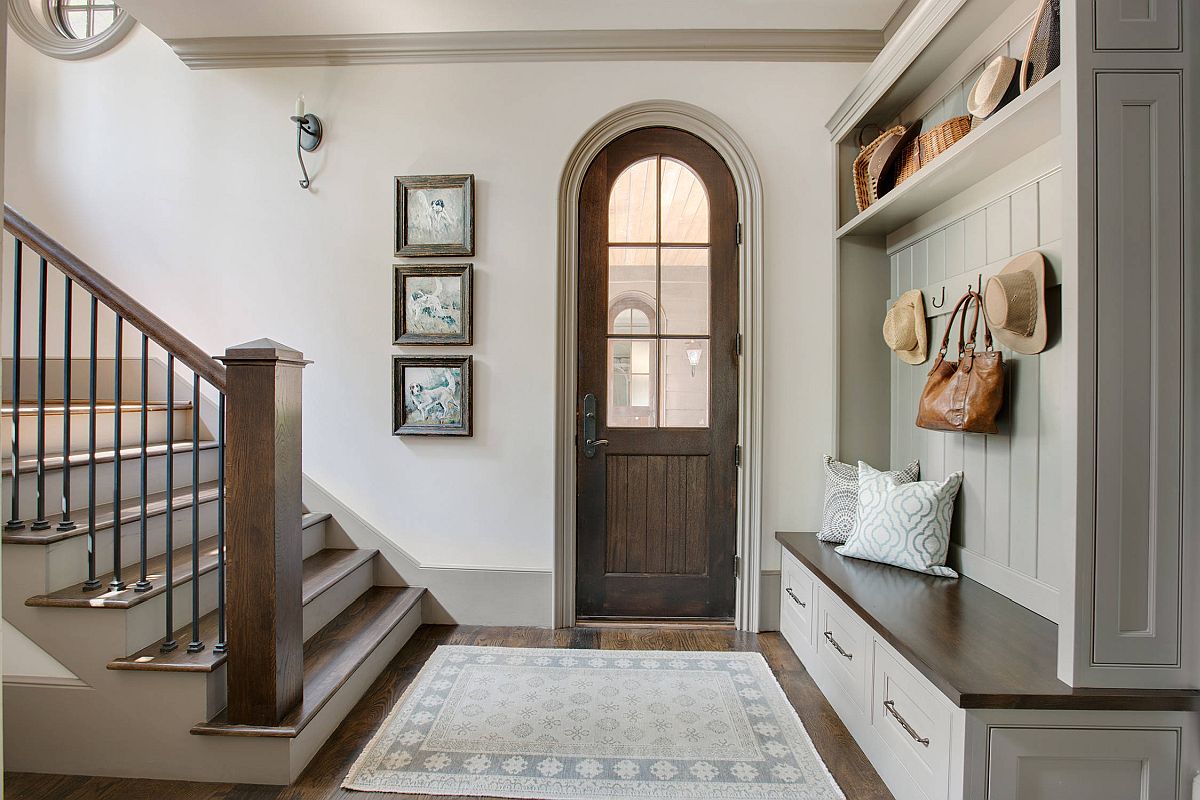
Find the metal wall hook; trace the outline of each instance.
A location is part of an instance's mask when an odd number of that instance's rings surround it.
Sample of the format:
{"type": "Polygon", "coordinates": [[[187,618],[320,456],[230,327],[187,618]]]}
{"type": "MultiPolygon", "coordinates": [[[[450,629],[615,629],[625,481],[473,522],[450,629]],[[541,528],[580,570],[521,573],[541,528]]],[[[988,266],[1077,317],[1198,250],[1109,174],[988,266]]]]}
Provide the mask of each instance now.
{"type": "Polygon", "coordinates": [[[943,307],[945,303],[945,285],[943,284],[941,288],[941,294],[940,301],[935,301],[931,299],[930,303],[933,308],[937,308],[939,309],[943,307]]]}
{"type": "Polygon", "coordinates": [[[298,182],[301,188],[308,189],[311,183],[302,155],[303,152],[312,152],[321,144],[323,137],[323,127],[319,118],[312,113],[301,116],[293,116],[289,118],[297,125],[297,156],[304,178],[298,182]]]}

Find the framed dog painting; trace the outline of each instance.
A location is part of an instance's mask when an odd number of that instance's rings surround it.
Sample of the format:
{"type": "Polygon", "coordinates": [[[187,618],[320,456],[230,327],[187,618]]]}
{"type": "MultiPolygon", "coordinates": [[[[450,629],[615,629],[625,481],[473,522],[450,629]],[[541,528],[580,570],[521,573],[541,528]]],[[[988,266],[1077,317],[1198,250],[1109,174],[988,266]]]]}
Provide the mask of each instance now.
{"type": "Polygon", "coordinates": [[[472,280],[473,268],[471,264],[449,264],[433,266],[418,266],[403,264],[394,266],[393,318],[394,326],[394,345],[470,345],[472,341],[472,280]]]}
{"type": "Polygon", "coordinates": [[[418,356],[396,355],[393,360],[393,435],[454,436],[471,436],[472,376],[471,372],[472,356],[418,356]]]}
{"type": "Polygon", "coordinates": [[[474,175],[443,175],[439,176],[408,176],[395,178],[396,204],[396,230],[395,253],[397,257],[453,256],[474,256],[474,175]]]}

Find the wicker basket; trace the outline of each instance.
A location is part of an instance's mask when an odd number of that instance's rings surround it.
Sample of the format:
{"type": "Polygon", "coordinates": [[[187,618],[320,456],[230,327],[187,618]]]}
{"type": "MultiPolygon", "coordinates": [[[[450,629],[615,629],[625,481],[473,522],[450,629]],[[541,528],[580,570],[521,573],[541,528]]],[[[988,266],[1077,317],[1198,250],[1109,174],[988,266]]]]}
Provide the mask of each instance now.
{"type": "Polygon", "coordinates": [[[852,169],[856,203],[860,212],[866,209],[876,198],[876,189],[875,182],[868,173],[868,165],[872,156],[884,140],[893,133],[902,134],[905,130],[903,126],[897,126],[877,136],[874,141],[863,147],[859,154],[854,160],[852,169]]]}
{"type": "Polygon", "coordinates": [[[907,146],[900,159],[896,181],[897,187],[969,133],[973,127],[970,114],[951,118],[923,133],[907,146]]]}

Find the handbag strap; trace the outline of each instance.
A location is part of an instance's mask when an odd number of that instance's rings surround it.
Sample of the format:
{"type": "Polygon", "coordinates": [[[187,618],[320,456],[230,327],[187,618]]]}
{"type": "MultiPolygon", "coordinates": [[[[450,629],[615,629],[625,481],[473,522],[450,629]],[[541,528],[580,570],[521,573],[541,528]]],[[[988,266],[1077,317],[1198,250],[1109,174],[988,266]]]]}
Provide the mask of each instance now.
{"type": "MultiPolygon", "coordinates": [[[[980,313],[983,306],[983,298],[979,293],[969,289],[967,295],[963,298],[973,305],[973,314],[970,335],[965,344],[967,351],[973,355],[976,347],[976,340],[978,325],[981,318],[983,324],[985,349],[989,351],[993,350],[993,340],[985,315],[980,313]]],[[[959,343],[959,353],[961,358],[964,351],[964,330],[967,314],[965,308],[960,322],[959,343]]]]}
{"type": "MultiPolygon", "coordinates": [[[[960,310],[964,310],[962,321],[965,321],[966,313],[964,307],[971,299],[971,293],[969,292],[961,297],[953,309],[950,317],[936,358],[929,374],[933,374],[943,361],[947,353],[951,333],[954,327],[954,322],[960,310]]],[[[959,351],[961,355],[963,347],[963,335],[962,324],[960,320],[959,351]]]]}

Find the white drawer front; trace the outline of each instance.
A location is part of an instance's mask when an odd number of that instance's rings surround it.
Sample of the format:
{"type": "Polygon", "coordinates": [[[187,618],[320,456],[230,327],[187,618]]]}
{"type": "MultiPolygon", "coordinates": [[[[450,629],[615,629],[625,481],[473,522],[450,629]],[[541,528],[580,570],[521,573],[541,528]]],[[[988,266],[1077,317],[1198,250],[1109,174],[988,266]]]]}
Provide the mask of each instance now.
{"type": "Polygon", "coordinates": [[[794,624],[803,634],[807,643],[812,644],[812,630],[816,601],[816,583],[814,577],[788,554],[785,554],[782,565],[781,576],[781,619],[790,616],[794,624]]]}
{"type": "Polygon", "coordinates": [[[831,593],[820,586],[818,606],[817,647],[818,659],[833,676],[862,712],[866,712],[868,702],[871,648],[872,640],[867,627],[831,593]]]}
{"type": "Polygon", "coordinates": [[[948,794],[952,710],[947,701],[931,687],[900,664],[887,647],[876,641],[874,645],[873,703],[870,716],[874,728],[931,800],[944,800],[948,794]]]}

